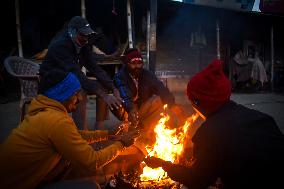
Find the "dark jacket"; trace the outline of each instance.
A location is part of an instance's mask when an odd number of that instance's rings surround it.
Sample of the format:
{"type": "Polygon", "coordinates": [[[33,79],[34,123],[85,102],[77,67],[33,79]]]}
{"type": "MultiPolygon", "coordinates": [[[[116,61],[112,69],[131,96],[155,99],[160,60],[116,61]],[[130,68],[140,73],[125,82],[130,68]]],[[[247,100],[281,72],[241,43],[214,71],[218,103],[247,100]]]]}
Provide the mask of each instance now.
{"type": "Polygon", "coordinates": [[[103,69],[100,68],[97,64],[93,53],[90,45],[87,45],[81,48],[80,52],[78,54],[76,51],[75,45],[67,33],[68,32],[63,32],[60,36],[55,39],[49,46],[47,54],[40,67],[40,75],[43,75],[50,70],[55,69],[59,69],[68,72],[72,72],[77,75],[79,79],[83,89],[89,94],[95,94],[100,96],[104,96],[105,94],[104,88],[111,90],[114,88],[113,82],[103,69]],[[86,77],[86,76],[81,70],[82,66],[87,67],[88,71],[94,74],[100,83],[99,83],[86,77]],[[99,85],[102,84],[103,86],[99,85]]]}
{"type": "Polygon", "coordinates": [[[179,165],[166,164],[163,168],[167,171],[169,176],[173,179],[180,182],[193,189],[206,188],[215,182],[217,178],[221,178],[225,188],[233,189],[248,188],[284,188],[283,174],[284,166],[284,137],[272,117],[258,111],[247,108],[231,101],[226,104],[216,113],[208,118],[197,131],[193,138],[194,148],[194,162],[192,166],[187,168],[183,166],[179,165]],[[280,184],[282,185],[275,187],[280,184]]]}
{"type": "Polygon", "coordinates": [[[126,68],[127,67],[123,67],[114,77],[114,82],[115,86],[119,89],[122,100],[123,98],[123,103],[124,107],[126,110],[128,112],[133,109],[135,103],[139,106],[138,107],[154,95],[155,95],[159,96],[164,104],[168,104],[169,106],[174,105],[175,101],[174,97],[170,92],[156,76],[149,71],[144,69],[142,71],[138,79],[138,89],[137,91],[137,89],[134,82],[126,68]],[[134,97],[136,96],[137,92],[138,91],[138,100],[137,99],[134,103],[134,97]]]}

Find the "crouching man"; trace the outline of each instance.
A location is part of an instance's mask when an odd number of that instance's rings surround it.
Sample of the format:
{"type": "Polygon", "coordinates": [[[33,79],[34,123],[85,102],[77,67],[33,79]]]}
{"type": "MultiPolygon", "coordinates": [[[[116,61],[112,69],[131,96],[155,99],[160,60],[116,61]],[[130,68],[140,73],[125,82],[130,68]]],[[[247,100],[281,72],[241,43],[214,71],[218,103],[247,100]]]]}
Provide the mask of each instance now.
{"type": "Polygon", "coordinates": [[[81,86],[79,81],[73,73],[69,73],[53,70],[48,73],[41,79],[39,89],[40,94],[31,102],[28,112],[23,121],[18,128],[14,129],[0,148],[0,178],[1,188],[38,188],[50,186],[50,185],[64,187],[64,183],[68,186],[72,186],[72,188],[77,188],[87,186],[93,188],[100,187],[94,182],[87,182],[83,183],[76,181],[64,181],[69,171],[74,167],[79,168],[85,171],[86,175],[92,176],[98,168],[105,165],[114,159],[124,148],[133,144],[134,138],[138,135],[137,131],[128,132],[120,137],[115,137],[115,141],[110,145],[96,152],[89,144],[100,141],[109,139],[108,131],[78,131],[74,122],[68,113],[74,111],[81,98],[80,90],[81,86]]]}
{"type": "Polygon", "coordinates": [[[231,91],[231,84],[224,74],[221,62],[219,60],[215,60],[206,68],[192,77],[187,86],[187,95],[193,107],[200,116],[205,120],[196,132],[193,138],[193,160],[191,165],[187,167],[182,165],[174,164],[154,157],[150,157],[145,159],[146,164],[152,168],[161,167],[168,173],[169,177],[178,182],[182,183],[191,189],[205,189],[213,185],[219,177],[224,188],[234,189],[247,188],[284,188],[282,171],[284,167],[284,137],[277,125],[272,117],[259,111],[253,110],[236,103],[230,99],[231,91]]]}

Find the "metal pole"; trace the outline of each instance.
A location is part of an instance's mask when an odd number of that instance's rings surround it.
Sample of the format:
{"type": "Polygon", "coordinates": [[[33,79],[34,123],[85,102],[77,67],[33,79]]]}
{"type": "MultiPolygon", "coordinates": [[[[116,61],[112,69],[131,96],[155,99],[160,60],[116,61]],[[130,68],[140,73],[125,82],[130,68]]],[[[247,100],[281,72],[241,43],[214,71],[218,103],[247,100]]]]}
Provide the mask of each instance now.
{"type": "Polygon", "coordinates": [[[17,33],[18,47],[18,51],[19,57],[23,57],[22,41],[21,37],[20,22],[20,17],[19,4],[19,0],[15,0],[15,4],[16,20],[16,27],[17,33]]]}
{"type": "Polygon", "coordinates": [[[133,40],[132,29],[131,14],[131,4],[130,0],[127,0],[127,18],[128,30],[129,48],[133,48],[133,40]]]}
{"type": "Polygon", "coordinates": [[[272,24],[271,29],[271,76],[270,80],[271,84],[271,90],[274,91],[274,29],[272,24]]]}
{"type": "Polygon", "coordinates": [[[220,33],[219,22],[217,19],[216,26],[216,32],[217,46],[217,59],[221,60],[220,59],[220,33]]]}
{"type": "Polygon", "coordinates": [[[86,11],[85,4],[85,0],[81,0],[81,16],[84,18],[86,18],[86,11]]]}
{"type": "Polygon", "coordinates": [[[150,11],[147,11],[147,29],[146,33],[147,32],[146,36],[147,40],[147,63],[146,68],[149,69],[149,58],[150,44],[150,11]]]}
{"type": "Polygon", "coordinates": [[[156,67],[156,32],[157,10],[157,0],[150,0],[150,15],[151,13],[150,20],[150,45],[149,62],[149,70],[155,73],[156,67]]]}

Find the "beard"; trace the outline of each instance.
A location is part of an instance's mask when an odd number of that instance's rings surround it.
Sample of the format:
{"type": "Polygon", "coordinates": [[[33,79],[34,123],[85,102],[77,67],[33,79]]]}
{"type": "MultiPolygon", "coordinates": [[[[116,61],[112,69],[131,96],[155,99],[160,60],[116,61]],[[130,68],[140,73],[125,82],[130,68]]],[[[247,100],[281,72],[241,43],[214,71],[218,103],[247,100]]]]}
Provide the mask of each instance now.
{"type": "Polygon", "coordinates": [[[142,68],[134,68],[136,69],[129,70],[130,74],[135,77],[137,78],[140,74],[142,70],[142,68]]]}

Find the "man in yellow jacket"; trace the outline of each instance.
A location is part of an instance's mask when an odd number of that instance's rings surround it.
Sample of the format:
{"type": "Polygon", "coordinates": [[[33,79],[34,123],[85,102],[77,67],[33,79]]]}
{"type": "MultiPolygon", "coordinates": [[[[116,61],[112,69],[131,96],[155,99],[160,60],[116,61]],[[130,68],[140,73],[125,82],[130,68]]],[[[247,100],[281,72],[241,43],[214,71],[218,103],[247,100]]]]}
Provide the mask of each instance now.
{"type": "MultiPolygon", "coordinates": [[[[71,167],[79,168],[84,171],[86,175],[92,175],[100,167],[105,165],[111,161],[125,148],[133,144],[134,138],[138,135],[137,131],[125,133],[123,136],[113,138],[114,142],[110,145],[96,152],[89,144],[95,142],[110,139],[107,131],[78,131],[72,119],[68,114],[76,109],[76,106],[81,99],[80,90],[81,86],[76,76],[72,73],[66,73],[54,70],[47,74],[41,79],[39,89],[40,94],[31,102],[28,112],[23,121],[17,128],[13,130],[4,143],[0,147],[0,188],[33,188],[45,186],[48,184],[57,182],[62,183],[63,178],[71,167]]],[[[73,188],[77,185],[74,181],[73,188]]]]}

